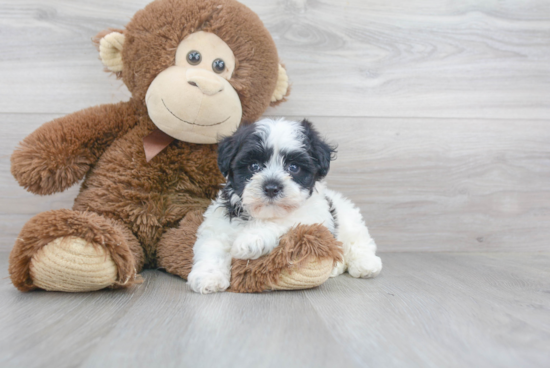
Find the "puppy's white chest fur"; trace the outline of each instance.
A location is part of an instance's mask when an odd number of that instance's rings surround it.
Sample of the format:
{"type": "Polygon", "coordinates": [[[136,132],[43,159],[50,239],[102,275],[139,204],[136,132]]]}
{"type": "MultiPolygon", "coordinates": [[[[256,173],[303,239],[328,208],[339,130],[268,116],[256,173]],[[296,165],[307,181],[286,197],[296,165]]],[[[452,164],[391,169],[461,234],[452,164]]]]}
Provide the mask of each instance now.
{"type": "Polygon", "coordinates": [[[223,201],[220,197],[209,208],[205,214],[205,221],[198,230],[199,238],[196,242],[201,242],[207,234],[223,233],[227,244],[231,245],[228,250],[234,258],[247,259],[255,259],[268,253],[278,245],[280,237],[293,227],[300,224],[305,225],[322,224],[335,234],[335,223],[330,206],[330,200],[325,195],[325,186],[324,182],[318,182],[315,187],[310,197],[305,200],[302,205],[283,217],[269,218],[255,218],[251,217],[245,218],[240,217],[230,218],[227,208],[223,205],[223,201]]]}
{"type": "Polygon", "coordinates": [[[244,228],[259,228],[273,226],[278,226],[285,230],[285,234],[291,228],[299,224],[307,225],[316,224],[322,224],[334,234],[334,220],[330,211],[330,202],[324,193],[325,187],[324,183],[317,183],[313,192],[309,198],[298,208],[282,217],[265,219],[250,218],[248,221],[242,221],[236,226],[241,230],[244,228]]]}

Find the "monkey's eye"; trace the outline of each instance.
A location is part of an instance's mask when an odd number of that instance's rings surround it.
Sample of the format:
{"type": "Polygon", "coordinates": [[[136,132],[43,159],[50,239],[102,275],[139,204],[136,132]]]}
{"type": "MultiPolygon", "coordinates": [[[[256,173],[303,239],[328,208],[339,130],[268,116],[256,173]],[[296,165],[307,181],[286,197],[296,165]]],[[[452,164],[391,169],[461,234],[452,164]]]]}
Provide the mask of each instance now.
{"type": "Polygon", "coordinates": [[[259,163],[255,162],[249,165],[249,170],[254,173],[259,172],[261,169],[261,165],[259,163]]]}
{"type": "Polygon", "coordinates": [[[213,61],[212,66],[213,71],[219,74],[220,73],[222,73],[225,69],[225,62],[221,59],[218,58],[213,61]]]}
{"type": "Polygon", "coordinates": [[[287,167],[287,169],[290,173],[294,174],[298,174],[296,173],[300,172],[300,167],[298,165],[294,164],[289,164],[287,167]]]}
{"type": "Polygon", "coordinates": [[[200,53],[198,51],[192,50],[187,55],[187,60],[189,64],[194,65],[198,65],[201,61],[202,57],[200,53]]]}

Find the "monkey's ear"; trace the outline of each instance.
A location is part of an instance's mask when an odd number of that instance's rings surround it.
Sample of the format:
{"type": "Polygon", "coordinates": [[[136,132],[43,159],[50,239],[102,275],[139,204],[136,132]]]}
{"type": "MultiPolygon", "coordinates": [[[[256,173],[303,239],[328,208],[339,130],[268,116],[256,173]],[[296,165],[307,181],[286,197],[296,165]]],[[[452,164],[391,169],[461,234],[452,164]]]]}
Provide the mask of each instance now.
{"type": "Polygon", "coordinates": [[[288,77],[285,69],[283,65],[279,64],[278,67],[278,77],[275,89],[272,95],[271,100],[271,106],[275,106],[284,101],[289,94],[290,93],[290,89],[288,77]]]}
{"type": "Polygon", "coordinates": [[[123,33],[119,30],[108,33],[101,33],[96,36],[96,43],[99,38],[99,48],[100,58],[107,70],[115,73],[119,73],[123,71],[122,53],[125,37],[123,33]]]}

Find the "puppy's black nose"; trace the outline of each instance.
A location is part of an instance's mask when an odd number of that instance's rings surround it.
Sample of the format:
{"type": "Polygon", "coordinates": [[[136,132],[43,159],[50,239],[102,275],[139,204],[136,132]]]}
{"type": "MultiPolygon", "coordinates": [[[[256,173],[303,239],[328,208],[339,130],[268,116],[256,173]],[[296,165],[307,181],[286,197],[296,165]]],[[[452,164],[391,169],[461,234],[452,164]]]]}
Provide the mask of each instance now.
{"type": "Polygon", "coordinates": [[[276,183],[270,182],[269,182],[265,184],[264,188],[264,192],[267,197],[272,198],[276,197],[279,194],[282,189],[281,185],[276,183]]]}

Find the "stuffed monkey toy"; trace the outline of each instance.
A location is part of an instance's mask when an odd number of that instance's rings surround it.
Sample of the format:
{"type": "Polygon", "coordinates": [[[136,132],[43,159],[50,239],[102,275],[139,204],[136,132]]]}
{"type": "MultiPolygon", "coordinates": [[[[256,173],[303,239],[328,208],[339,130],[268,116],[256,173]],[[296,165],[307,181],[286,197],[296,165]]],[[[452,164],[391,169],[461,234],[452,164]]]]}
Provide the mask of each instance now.
{"type": "MultiPolygon", "coordinates": [[[[92,107],[46,123],[22,141],[11,157],[11,170],[18,183],[33,194],[48,195],[63,191],[82,180],[81,188],[72,208],[39,213],[25,224],[10,255],[9,270],[12,282],[21,292],[36,289],[73,292],[89,291],[112,287],[127,287],[140,281],[139,272],[146,268],[162,268],[185,279],[191,270],[196,230],[202,220],[202,213],[216,195],[224,180],[217,166],[217,139],[232,133],[241,124],[254,123],[268,107],[283,102],[289,92],[286,71],[279,61],[275,44],[259,17],[245,6],[233,0],[156,0],[138,12],[123,30],[112,29],[99,34],[95,40],[106,69],[121,78],[131,93],[130,101],[92,107]]],[[[231,290],[238,292],[259,292],[264,290],[309,288],[324,283],[341,254],[340,245],[323,226],[299,226],[282,237],[279,247],[270,254],[256,260],[233,262],[231,290]]]]}

